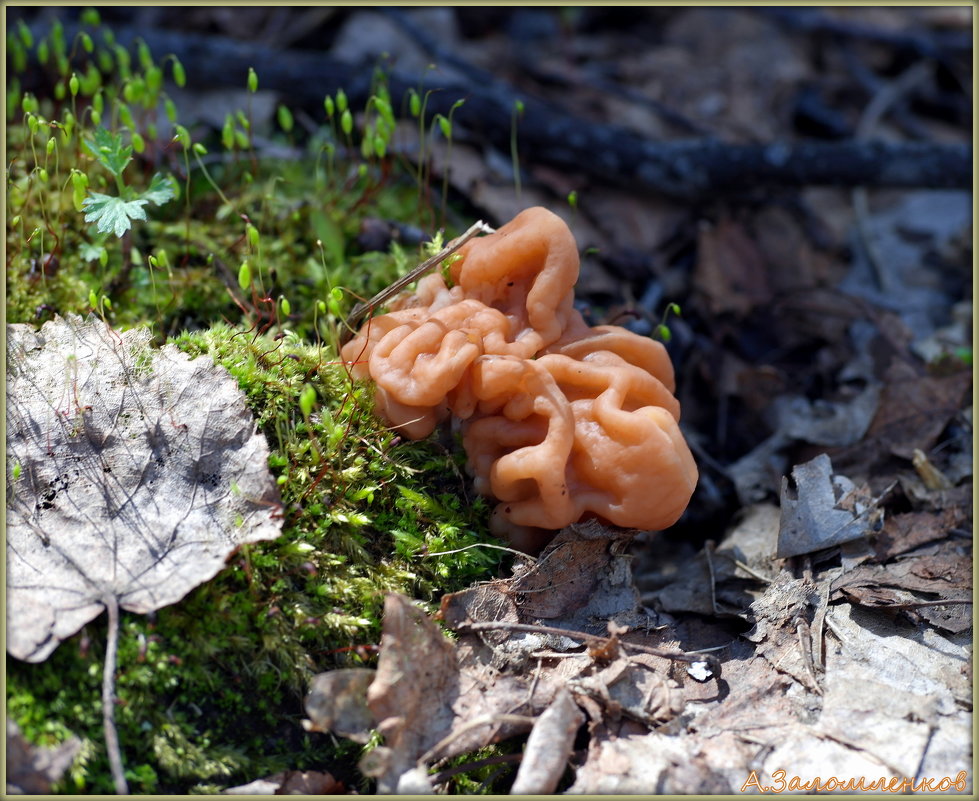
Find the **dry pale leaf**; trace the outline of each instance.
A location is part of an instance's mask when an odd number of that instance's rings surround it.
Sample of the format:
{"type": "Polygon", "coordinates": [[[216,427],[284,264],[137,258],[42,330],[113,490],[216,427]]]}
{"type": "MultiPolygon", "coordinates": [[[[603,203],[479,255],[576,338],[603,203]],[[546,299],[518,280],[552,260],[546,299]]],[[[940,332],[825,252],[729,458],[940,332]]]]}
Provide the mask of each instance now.
{"type": "Polygon", "coordinates": [[[788,479],[783,477],[781,499],[782,514],[776,555],[781,558],[809,553],[863,537],[871,528],[877,503],[869,499],[864,500],[851,481],[844,476],[834,475],[830,458],[824,453],[810,461],[794,467],[792,473],[796,488],[795,498],[791,497],[788,479]]]}
{"type": "Polygon", "coordinates": [[[376,677],[376,670],[363,668],[345,668],[324,672],[313,677],[305,702],[305,708],[310,720],[303,725],[307,731],[331,732],[359,743],[367,743],[377,722],[367,704],[367,689],[376,677]]]}
{"type": "Polygon", "coordinates": [[[100,614],[113,597],[121,608],[144,614],[175,602],[221,570],[229,554],[242,544],[278,537],[281,526],[279,494],[267,466],[268,449],[232,376],[206,359],[191,360],[172,346],[153,351],[147,328],[117,333],[99,319],[72,317],[47,322],[39,332],[24,324],[7,327],[7,649],[15,658],[41,662],[65,639],[100,614]]]}
{"type": "Polygon", "coordinates": [[[457,657],[453,645],[442,633],[436,623],[406,597],[391,593],[385,599],[380,656],[375,679],[367,689],[367,704],[385,738],[387,750],[375,749],[379,764],[375,766],[379,792],[394,792],[400,775],[415,767],[419,757],[438,742],[451,728],[453,721],[452,704],[459,694],[457,657]]]}
{"type": "Polygon", "coordinates": [[[313,795],[344,794],[345,789],[342,783],[337,781],[329,772],[287,770],[266,778],[256,780],[244,785],[228,788],[221,794],[234,795],[276,795],[299,794],[313,795]]]}
{"type": "Polygon", "coordinates": [[[538,717],[529,736],[523,759],[510,793],[515,795],[530,794],[553,794],[563,774],[572,751],[576,733],[585,720],[585,715],[575,703],[568,691],[562,688],[556,695],[549,707],[538,717]]]}
{"type": "Polygon", "coordinates": [[[6,791],[7,795],[20,794],[48,794],[53,786],[69,768],[82,747],[81,741],[73,737],[52,748],[35,747],[23,737],[18,726],[12,719],[8,718],[6,722],[6,791]]]}

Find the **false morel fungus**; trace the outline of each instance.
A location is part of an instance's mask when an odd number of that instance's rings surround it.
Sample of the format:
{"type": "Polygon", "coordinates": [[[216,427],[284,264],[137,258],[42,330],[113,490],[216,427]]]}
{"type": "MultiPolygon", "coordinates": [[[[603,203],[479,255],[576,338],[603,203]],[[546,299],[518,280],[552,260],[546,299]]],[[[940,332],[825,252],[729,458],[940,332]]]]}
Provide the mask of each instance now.
{"type": "Polygon", "coordinates": [[[539,207],[527,209],[493,234],[466,242],[449,268],[449,282],[438,272],[421,278],[414,293],[395,302],[388,313],[371,318],[341,351],[355,378],[370,378],[376,383],[376,410],[389,424],[411,439],[422,439],[451,414],[461,422],[463,443],[477,492],[496,500],[490,528],[525,550],[537,551],[557,529],[592,516],[626,528],[661,529],[673,524],[686,508],[697,482],[697,468],[678,427],[680,408],[676,399],[673,368],[663,344],[616,326],[588,326],[572,303],[580,265],[576,242],[567,225],[557,215],[539,207]]]}

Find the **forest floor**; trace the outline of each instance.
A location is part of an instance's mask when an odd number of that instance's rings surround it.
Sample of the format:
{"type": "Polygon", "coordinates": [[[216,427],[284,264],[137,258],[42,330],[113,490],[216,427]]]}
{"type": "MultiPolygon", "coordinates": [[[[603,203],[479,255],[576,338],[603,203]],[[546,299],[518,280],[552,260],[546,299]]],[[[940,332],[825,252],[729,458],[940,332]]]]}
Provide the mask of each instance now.
{"type": "MultiPolygon", "coordinates": [[[[960,792],[972,790],[972,230],[971,157],[973,20],[971,7],[689,8],[105,8],[103,23],[139,33],[157,54],[175,51],[194,80],[171,91],[182,119],[217,133],[245,94],[243,64],[254,63],[262,86],[248,98],[254,146],[263,159],[297,160],[301,146],[281,137],[283,103],[293,109],[295,130],[312,134],[323,115],[323,96],[344,86],[354,108],[364,107],[374,67],[384,66],[395,103],[412,87],[451,124],[451,138],[422,136],[411,117],[398,119],[390,151],[428,184],[431,201],[414,219],[363,217],[348,245],[362,255],[415,245],[442,224],[456,234],[478,219],[500,226],[528,206],[546,206],[568,221],[583,257],[575,303],[591,324],[612,323],[652,336],[671,302],[681,311],[667,319],[684,431],[700,470],[700,482],[684,517],[667,532],[639,534],[571,527],[525,572],[433,598],[456,637],[451,643],[419,608],[387,596],[376,673],[319,673],[306,704],[313,726],[365,742],[378,720],[344,720],[331,698],[361,697],[371,681],[373,703],[402,714],[361,769],[381,790],[422,792],[478,768],[486,789],[509,789],[520,750],[480,751],[494,742],[530,733],[516,780],[523,792],[626,793],[718,793],[812,786],[812,780],[940,782],[960,792]]],[[[301,765],[238,789],[243,792],[351,790],[349,766],[312,763],[306,751],[301,765]]],[[[23,16],[32,27],[48,23],[62,12],[48,7],[23,16]]]]}

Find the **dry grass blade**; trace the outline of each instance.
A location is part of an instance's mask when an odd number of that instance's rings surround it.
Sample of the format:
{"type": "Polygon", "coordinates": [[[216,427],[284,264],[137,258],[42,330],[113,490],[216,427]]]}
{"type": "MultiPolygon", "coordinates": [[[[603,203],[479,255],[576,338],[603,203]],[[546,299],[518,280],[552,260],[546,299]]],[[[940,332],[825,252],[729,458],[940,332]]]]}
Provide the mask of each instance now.
{"type": "Polygon", "coordinates": [[[413,282],[429,272],[464,245],[468,241],[480,233],[493,233],[494,229],[483,222],[478,221],[458,237],[454,239],[445,247],[367,301],[356,305],[346,318],[340,340],[340,345],[344,345],[352,336],[356,328],[367,314],[401,291],[413,282]]]}

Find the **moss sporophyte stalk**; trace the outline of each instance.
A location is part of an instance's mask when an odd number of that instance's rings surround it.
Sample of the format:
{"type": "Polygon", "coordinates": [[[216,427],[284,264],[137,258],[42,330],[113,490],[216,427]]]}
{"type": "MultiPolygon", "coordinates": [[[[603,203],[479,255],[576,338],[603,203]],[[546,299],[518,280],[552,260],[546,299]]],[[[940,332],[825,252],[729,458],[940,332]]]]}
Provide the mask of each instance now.
{"type": "MultiPolygon", "coordinates": [[[[157,346],[168,341],[193,357],[212,359],[232,374],[270,447],[269,466],[282,496],[282,537],[272,542],[243,546],[218,575],[178,603],[146,616],[121,612],[116,678],[116,720],[126,780],[132,793],[213,791],[288,769],[335,769],[348,787],[363,787],[354,769],[358,747],[302,730],[302,695],[315,672],[372,660],[384,593],[399,590],[431,606],[441,594],[496,575],[501,551],[472,546],[495,541],[487,532],[488,505],[466,488],[460,450],[454,442],[404,440],[376,419],[371,389],[352,381],[336,350],[347,313],[426,257],[394,243],[383,252],[363,250],[357,238],[366,219],[390,220],[436,233],[440,225],[456,231],[465,227],[430,181],[428,164],[406,164],[393,144],[399,108],[417,107],[426,135],[451,135],[451,117],[427,121],[422,102],[391,98],[382,71],[375,75],[372,95],[357,109],[342,88],[329,91],[312,132],[288,106],[261,120],[249,98],[261,89],[260,64],[240,77],[247,101],[214,130],[182,115],[173,88],[195,89],[196,77],[173,54],[152,52],[146,42],[122,42],[89,8],[74,27],[56,21],[45,30],[18,22],[8,26],[7,321],[37,326],[56,317],[95,311],[114,331],[149,325],[157,346]],[[303,150],[301,159],[270,159],[257,141],[277,141],[303,150]]],[[[102,726],[100,687],[107,632],[103,616],[63,642],[44,663],[28,664],[8,658],[8,713],[31,743],[45,748],[78,736],[82,751],[55,791],[102,794],[113,790],[102,726]]],[[[8,481],[23,480],[23,467],[8,463],[8,481]]]]}

